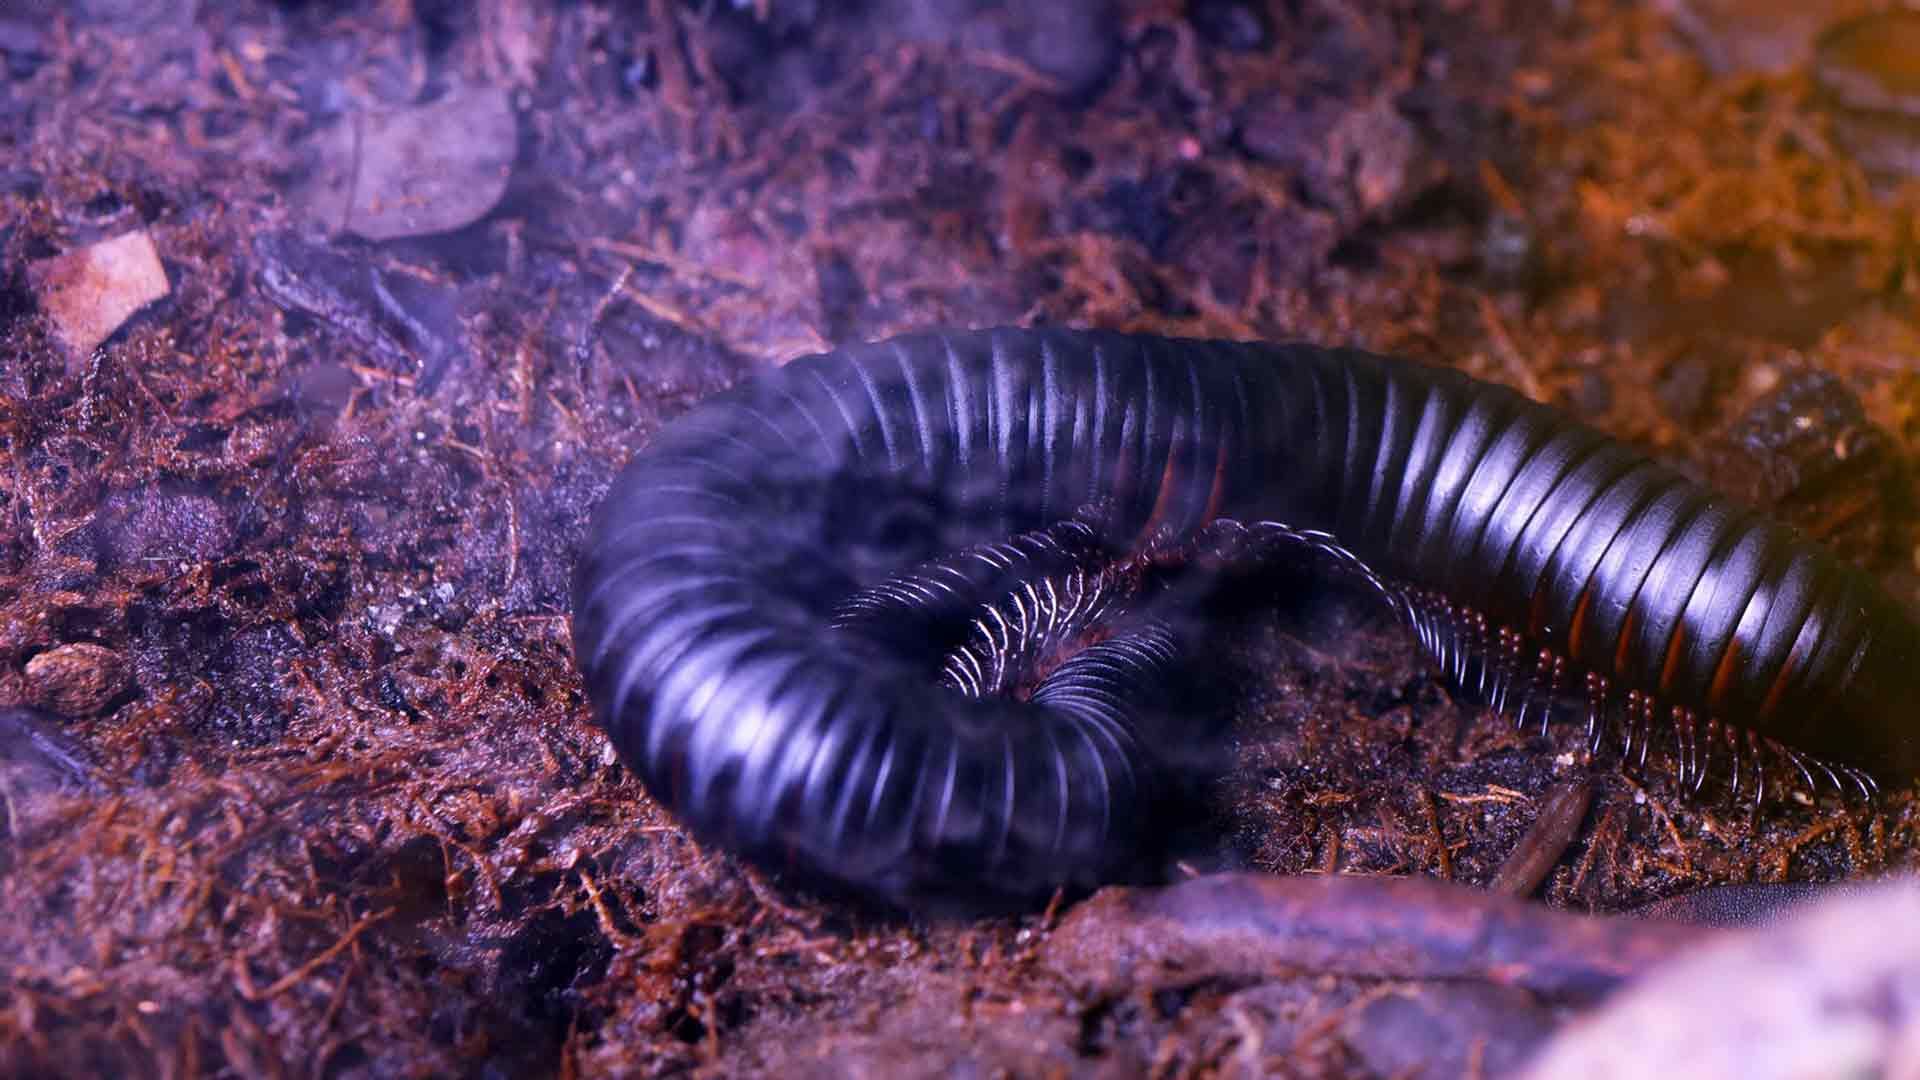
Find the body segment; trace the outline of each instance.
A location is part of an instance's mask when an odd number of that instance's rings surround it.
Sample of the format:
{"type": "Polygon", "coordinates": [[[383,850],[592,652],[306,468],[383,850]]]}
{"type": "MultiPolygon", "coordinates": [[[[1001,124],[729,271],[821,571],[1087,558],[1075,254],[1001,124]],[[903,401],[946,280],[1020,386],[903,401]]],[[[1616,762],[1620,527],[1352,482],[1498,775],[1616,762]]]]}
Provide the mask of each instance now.
{"type": "Polygon", "coordinates": [[[914,642],[835,629],[835,610],[848,596],[946,552],[1052,524],[1091,504],[1104,508],[1093,529],[1116,547],[1230,518],[1323,530],[1380,575],[1514,633],[1513,649],[1546,650],[1577,672],[1878,775],[1903,779],[1920,772],[1920,739],[1902,711],[1920,699],[1920,631],[1869,579],[1758,515],[1730,504],[1662,465],[1513,392],[1460,374],[1348,350],[1184,341],[1049,329],[923,334],[801,359],[706,402],[673,424],[623,472],[600,511],[575,581],[574,645],[599,720],[652,792],[702,836],[760,860],[902,902],[960,892],[1023,898],[1106,880],[1128,861],[1147,823],[1159,752],[1124,700],[1153,690],[1175,657],[1155,628],[1124,634],[1027,700],[969,698],[934,681],[914,642]]]}

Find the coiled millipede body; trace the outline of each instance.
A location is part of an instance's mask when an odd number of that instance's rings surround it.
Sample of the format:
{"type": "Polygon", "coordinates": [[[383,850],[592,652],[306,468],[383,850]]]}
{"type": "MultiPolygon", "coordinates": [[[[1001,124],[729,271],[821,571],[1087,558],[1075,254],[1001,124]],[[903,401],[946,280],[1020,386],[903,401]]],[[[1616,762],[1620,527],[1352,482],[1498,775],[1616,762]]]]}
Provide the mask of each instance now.
{"type": "Polygon", "coordinates": [[[1689,481],[1677,471],[1509,390],[1450,371],[1349,350],[1011,329],[921,334],[800,359],[705,402],[667,427],[620,475],[599,511],[575,579],[573,641],[597,719],[652,793],[702,837],[765,864],[893,901],[1029,899],[1119,875],[1148,837],[1165,728],[1145,707],[1180,661],[1170,630],[1147,619],[1122,620],[1050,668],[1028,694],[1009,694],[990,657],[1025,650],[1036,619],[1073,631],[1109,616],[1107,598],[1078,548],[1136,551],[1184,535],[1264,537],[1330,553],[1382,589],[1455,679],[1481,682],[1507,710],[1583,692],[1644,750],[1655,729],[1671,733],[1685,780],[1755,785],[1771,763],[1858,787],[1920,774],[1920,629],[1873,581],[1784,528],[1689,481]]]}

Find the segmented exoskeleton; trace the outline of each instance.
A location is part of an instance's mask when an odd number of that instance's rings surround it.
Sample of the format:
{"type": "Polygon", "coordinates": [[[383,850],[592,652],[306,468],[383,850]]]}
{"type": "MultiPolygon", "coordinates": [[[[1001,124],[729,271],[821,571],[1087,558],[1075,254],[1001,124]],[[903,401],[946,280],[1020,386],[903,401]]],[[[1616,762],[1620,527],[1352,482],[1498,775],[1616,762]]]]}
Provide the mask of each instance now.
{"type": "Polygon", "coordinates": [[[1455,679],[1483,683],[1496,704],[1524,710],[1567,690],[1591,694],[1595,714],[1625,708],[1622,730],[1642,755],[1656,730],[1670,732],[1685,780],[1758,772],[1771,754],[1836,784],[1920,773],[1920,730],[1906,714],[1920,698],[1920,628],[1868,578],[1791,533],[1629,447],[1508,390],[1454,372],[1351,350],[1174,340],[1053,329],[920,334],[797,360],[704,403],[666,428],[620,475],[599,513],[575,580],[574,648],[600,723],[652,792],[701,836],[761,861],[905,903],[946,896],[1023,899],[1106,880],[1127,865],[1150,822],[1159,728],[1130,701],[1155,692],[1179,661],[1169,630],[1153,622],[1122,623],[1014,697],[965,639],[982,619],[1002,621],[1007,648],[1025,615],[1059,618],[1088,549],[1128,550],[1211,526],[1321,547],[1377,582],[1455,679]]]}

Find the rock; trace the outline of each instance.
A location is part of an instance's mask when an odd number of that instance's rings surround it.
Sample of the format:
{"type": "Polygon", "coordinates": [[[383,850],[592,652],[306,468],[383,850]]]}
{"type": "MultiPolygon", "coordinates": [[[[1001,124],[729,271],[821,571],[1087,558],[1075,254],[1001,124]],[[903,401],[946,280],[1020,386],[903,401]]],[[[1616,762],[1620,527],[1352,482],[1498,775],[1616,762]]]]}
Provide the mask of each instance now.
{"type": "Polygon", "coordinates": [[[1801,917],[1728,937],[1653,974],[1561,1033],[1523,1075],[1536,1080],[1610,1077],[1859,1077],[1920,1075],[1920,933],[1920,886],[1910,881],[1816,906],[1801,917]]]}
{"type": "Polygon", "coordinates": [[[83,642],[60,645],[35,655],[25,665],[26,678],[40,705],[60,715],[79,718],[103,712],[126,691],[129,685],[127,666],[118,653],[101,645],[83,642]]]}
{"type": "Polygon", "coordinates": [[[151,238],[145,231],[136,231],[36,262],[28,268],[28,280],[56,334],[75,358],[85,357],[106,340],[138,310],[169,294],[170,286],[151,238]]]}
{"type": "Polygon", "coordinates": [[[1383,215],[1402,205],[1426,186],[1427,176],[1418,168],[1424,153],[1419,134],[1388,97],[1358,104],[1323,98],[1300,101],[1271,96],[1249,108],[1240,118],[1240,142],[1251,156],[1293,171],[1311,202],[1331,208],[1345,221],[1383,215]]]}
{"type": "Polygon", "coordinates": [[[1747,503],[1770,512],[1853,558],[1872,558],[1893,537],[1910,501],[1905,465],[1891,436],[1871,423],[1858,399],[1841,379],[1815,368],[1792,372],[1706,447],[1706,464],[1713,484],[1747,503]]]}
{"type": "Polygon", "coordinates": [[[1347,162],[1348,180],[1362,216],[1373,216],[1399,206],[1409,188],[1409,177],[1422,150],[1418,133],[1386,97],[1347,113],[1331,132],[1327,153],[1332,160],[1347,162]]]}

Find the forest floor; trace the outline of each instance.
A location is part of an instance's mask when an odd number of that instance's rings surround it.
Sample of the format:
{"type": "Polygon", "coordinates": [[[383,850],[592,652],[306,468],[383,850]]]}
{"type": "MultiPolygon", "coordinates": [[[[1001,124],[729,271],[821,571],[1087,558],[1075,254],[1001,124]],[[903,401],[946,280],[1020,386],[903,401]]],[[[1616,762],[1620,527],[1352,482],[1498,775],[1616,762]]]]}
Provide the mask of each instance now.
{"type": "MultiPolygon", "coordinates": [[[[568,642],[569,575],[592,507],[624,460],[694,400],[795,355],[921,327],[1039,323],[1355,345],[1457,367],[1552,403],[1826,539],[1908,600],[1919,595],[1908,462],[1920,430],[1914,188],[1866,168],[1874,145],[1817,76],[1812,23],[1794,10],[1723,27],[1716,4],[1463,0],[946,4],[923,0],[593,3],[27,3],[0,12],[0,706],[0,976],[0,1070],[138,1075],[750,1073],[781,1075],[1153,1074],[1392,1073],[1409,1045],[1466,1068],[1507,1046],[1498,1030],[1354,1027],[1381,998],[1378,979],[1190,972],[1174,982],[1098,984],[1056,938],[1078,920],[1124,918],[1100,898],[1011,919],[914,921],[801,894],[691,840],[616,761],[584,702],[568,642]],[[93,245],[134,233],[152,244],[166,287],[95,327],[113,291],[62,287],[93,245]],[[446,179],[418,207],[386,196],[413,153],[446,179]]],[[[1165,877],[1215,870],[1490,881],[1564,780],[1591,775],[1594,801],[1539,893],[1553,908],[1609,913],[1713,883],[1838,880],[1913,867],[1920,819],[1910,792],[1769,807],[1687,799],[1670,772],[1589,765],[1580,731],[1524,732],[1450,695],[1407,635],[1360,597],[1280,581],[1219,633],[1234,741],[1199,838],[1165,877]]]]}

